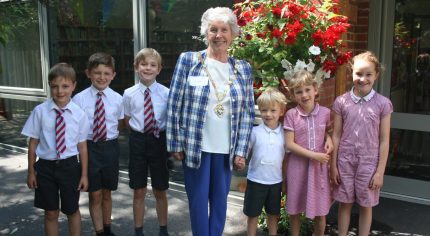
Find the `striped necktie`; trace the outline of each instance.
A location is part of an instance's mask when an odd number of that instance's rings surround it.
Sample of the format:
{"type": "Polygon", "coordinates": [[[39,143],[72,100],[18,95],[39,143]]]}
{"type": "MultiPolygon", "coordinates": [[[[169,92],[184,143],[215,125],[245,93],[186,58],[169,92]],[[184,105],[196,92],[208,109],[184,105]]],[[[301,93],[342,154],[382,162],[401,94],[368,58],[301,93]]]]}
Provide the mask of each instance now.
{"type": "Polygon", "coordinates": [[[106,140],[107,135],[106,124],[105,113],[104,104],[102,98],[103,92],[98,92],[97,94],[97,98],[94,115],[93,134],[93,141],[95,142],[102,141],[106,140]]]}
{"type": "Polygon", "coordinates": [[[159,138],[159,132],[158,127],[157,127],[155,118],[151,99],[150,92],[149,88],[147,88],[144,93],[144,133],[153,133],[155,137],[159,138]]]}
{"type": "Polygon", "coordinates": [[[56,123],[55,127],[56,135],[56,148],[57,158],[60,158],[61,154],[66,150],[65,133],[66,129],[66,125],[64,119],[65,118],[61,115],[63,114],[65,110],[63,109],[55,109],[56,113],[56,123]]]}

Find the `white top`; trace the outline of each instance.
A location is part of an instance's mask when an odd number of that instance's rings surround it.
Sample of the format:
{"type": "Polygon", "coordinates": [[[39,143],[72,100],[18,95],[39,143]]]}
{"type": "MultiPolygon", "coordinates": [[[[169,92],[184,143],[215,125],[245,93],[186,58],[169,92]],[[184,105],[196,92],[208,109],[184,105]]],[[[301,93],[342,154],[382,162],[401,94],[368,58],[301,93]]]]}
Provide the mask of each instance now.
{"type": "MultiPolygon", "coordinates": [[[[146,86],[139,82],[139,83],[129,88],[124,91],[123,99],[124,107],[124,114],[130,118],[129,123],[130,127],[135,131],[139,132],[143,132],[144,128],[144,93],[147,88],[146,86]]],[[[149,86],[150,94],[157,126],[160,131],[164,131],[166,129],[167,109],[167,105],[169,90],[168,88],[156,82],[149,86]]]]}
{"type": "MultiPolygon", "coordinates": [[[[56,120],[56,113],[55,109],[59,109],[58,107],[51,98],[35,107],[25,124],[21,133],[26,136],[37,139],[39,139],[39,143],[36,149],[36,154],[39,158],[47,160],[57,160],[55,126],[56,120]]],[[[71,101],[63,108],[65,111],[63,115],[66,127],[65,136],[66,150],[61,154],[60,159],[64,159],[78,154],[77,144],[81,142],[86,141],[89,129],[89,121],[84,111],[77,105],[71,101]]]]}
{"type": "Polygon", "coordinates": [[[286,151],[283,128],[280,123],[277,128],[273,130],[268,127],[263,123],[253,128],[250,140],[250,146],[252,154],[250,162],[249,162],[247,178],[252,181],[262,184],[276,184],[283,181],[282,170],[282,164],[286,151]]]}
{"type": "MultiPolygon", "coordinates": [[[[119,136],[118,121],[124,118],[124,111],[122,101],[122,96],[118,93],[108,87],[102,91],[103,93],[102,99],[104,104],[106,124],[107,134],[107,140],[115,139],[119,136]]],[[[90,87],[84,90],[77,94],[73,98],[73,102],[82,108],[85,112],[88,118],[90,125],[90,127],[87,139],[92,141],[93,137],[94,115],[97,98],[97,93],[99,92],[94,86],[90,86],[90,87]]]]}
{"type": "Polygon", "coordinates": [[[230,67],[229,63],[223,63],[213,59],[207,58],[207,67],[210,74],[216,85],[218,92],[221,92],[227,89],[226,97],[222,100],[222,104],[224,107],[224,114],[220,117],[214,113],[214,108],[218,103],[212,83],[209,81],[210,89],[206,117],[203,127],[202,144],[202,151],[213,153],[230,154],[230,137],[231,127],[230,120],[231,116],[230,97],[230,89],[227,83],[230,76],[230,67]]]}

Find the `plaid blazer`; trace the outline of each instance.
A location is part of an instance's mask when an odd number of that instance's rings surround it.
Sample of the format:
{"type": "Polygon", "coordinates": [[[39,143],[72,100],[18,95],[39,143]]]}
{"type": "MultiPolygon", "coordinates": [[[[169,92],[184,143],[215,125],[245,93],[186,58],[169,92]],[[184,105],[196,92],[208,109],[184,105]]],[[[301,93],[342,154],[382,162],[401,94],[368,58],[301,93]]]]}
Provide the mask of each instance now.
{"type": "MultiPolygon", "coordinates": [[[[199,168],[201,161],[201,147],[203,126],[205,119],[207,110],[209,94],[209,83],[204,86],[190,86],[188,80],[189,76],[207,76],[198,58],[200,52],[204,61],[206,54],[206,50],[199,52],[185,52],[181,54],[176,65],[170,87],[167,110],[167,125],[166,129],[167,141],[167,148],[169,152],[179,152],[183,151],[185,154],[185,164],[191,168],[199,168]]],[[[231,126],[230,145],[230,168],[233,169],[233,159],[235,155],[246,157],[248,148],[248,144],[254,120],[254,100],[252,82],[252,72],[249,63],[229,57],[228,62],[231,66],[231,71],[235,66],[237,70],[237,77],[230,88],[231,126]]]]}

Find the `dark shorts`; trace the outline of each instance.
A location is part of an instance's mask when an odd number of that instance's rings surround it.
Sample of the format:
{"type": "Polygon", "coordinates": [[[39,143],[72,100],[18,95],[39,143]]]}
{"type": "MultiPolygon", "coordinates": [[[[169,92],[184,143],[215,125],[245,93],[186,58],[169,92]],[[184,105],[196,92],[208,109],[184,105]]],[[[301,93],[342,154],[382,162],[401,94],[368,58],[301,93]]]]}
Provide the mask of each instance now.
{"type": "Polygon", "coordinates": [[[129,159],[129,176],[130,180],[129,184],[130,188],[135,189],[143,188],[147,186],[148,168],[151,178],[151,185],[154,189],[162,191],[169,189],[169,173],[167,165],[167,160],[168,156],[166,142],[166,136],[165,132],[160,132],[160,137],[156,138],[153,134],[144,134],[139,132],[131,131],[129,139],[130,154],[129,159]]]}
{"type": "Polygon", "coordinates": [[[116,190],[118,186],[119,166],[119,157],[120,151],[118,140],[114,138],[114,140],[103,141],[99,142],[87,141],[88,151],[88,179],[89,183],[88,192],[94,192],[103,189],[112,190],[110,191],[116,190]]]}
{"type": "Polygon", "coordinates": [[[243,210],[244,214],[250,217],[256,217],[260,215],[264,206],[266,213],[272,215],[277,215],[280,213],[281,193],[282,182],[277,184],[269,185],[262,184],[247,180],[247,187],[245,193],[244,206],[243,210]]]}
{"type": "Polygon", "coordinates": [[[37,187],[35,190],[35,199],[34,203],[35,207],[50,211],[59,209],[59,203],[61,198],[61,212],[67,215],[70,215],[76,212],[79,208],[79,202],[80,192],[77,190],[81,176],[81,166],[76,156],[71,157],[66,159],[55,161],[40,159],[34,164],[35,172],[36,170],[37,187]]]}

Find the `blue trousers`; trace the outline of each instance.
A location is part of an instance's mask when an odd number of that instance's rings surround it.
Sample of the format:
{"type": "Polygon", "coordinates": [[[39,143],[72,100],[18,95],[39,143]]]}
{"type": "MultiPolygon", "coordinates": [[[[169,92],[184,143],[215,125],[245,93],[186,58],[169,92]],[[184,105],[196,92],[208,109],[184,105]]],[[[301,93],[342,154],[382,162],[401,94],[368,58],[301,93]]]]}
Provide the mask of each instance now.
{"type": "Polygon", "coordinates": [[[194,236],[221,236],[223,232],[225,224],[227,207],[227,197],[230,187],[231,177],[231,173],[228,154],[223,154],[207,153],[203,152],[202,154],[201,165],[199,169],[188,168],[183,161],[184,175],[184,181],[189,203],[189,210],[190,214],[192,231],[194,236]],[[209,205],[209,212],[208,209],[208,203],[209,205]]]}

